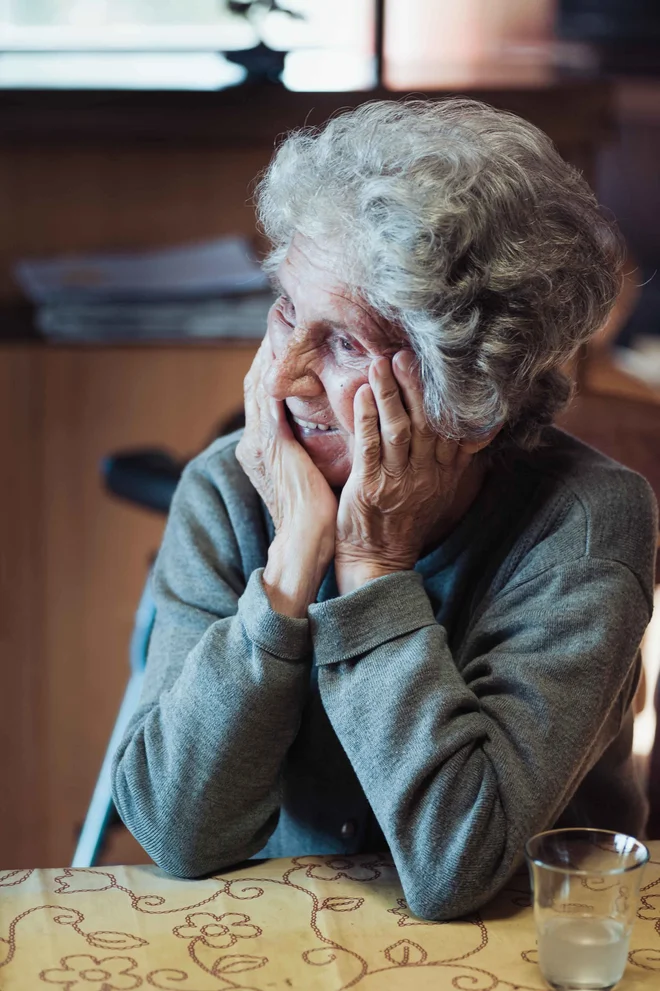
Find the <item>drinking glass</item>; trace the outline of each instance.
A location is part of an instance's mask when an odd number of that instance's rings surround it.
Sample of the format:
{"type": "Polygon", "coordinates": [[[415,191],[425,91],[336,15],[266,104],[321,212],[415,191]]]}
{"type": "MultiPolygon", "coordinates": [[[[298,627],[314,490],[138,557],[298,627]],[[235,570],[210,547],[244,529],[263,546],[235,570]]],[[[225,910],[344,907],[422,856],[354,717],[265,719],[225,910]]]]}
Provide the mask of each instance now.
{"type": "Polygon", "coordinates": [[[626,965],[630,936],[637,909],[643,869],[649,858],[648,849],[638,840],[625,834],[596,829],[571,828],[544,832],[531,838],[524,847],[532,884],[539,964],[543,977],[554,991],[610,991],[621,979],[626,965]]]}

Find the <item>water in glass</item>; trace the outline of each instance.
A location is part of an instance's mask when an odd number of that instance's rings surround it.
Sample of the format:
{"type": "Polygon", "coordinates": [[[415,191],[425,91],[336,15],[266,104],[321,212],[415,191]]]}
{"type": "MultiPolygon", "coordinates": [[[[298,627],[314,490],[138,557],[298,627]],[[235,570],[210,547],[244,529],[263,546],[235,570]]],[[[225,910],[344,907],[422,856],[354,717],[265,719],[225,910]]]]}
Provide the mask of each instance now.
{"type": "Polygon", "coordinates": [[[612,918],[556,918],[548,918],[538,933],[539,963],[543,974],[550,985],[559,991],[604,991],[612,988],[621,979],[626,963],[631,930],[612,918]]]}

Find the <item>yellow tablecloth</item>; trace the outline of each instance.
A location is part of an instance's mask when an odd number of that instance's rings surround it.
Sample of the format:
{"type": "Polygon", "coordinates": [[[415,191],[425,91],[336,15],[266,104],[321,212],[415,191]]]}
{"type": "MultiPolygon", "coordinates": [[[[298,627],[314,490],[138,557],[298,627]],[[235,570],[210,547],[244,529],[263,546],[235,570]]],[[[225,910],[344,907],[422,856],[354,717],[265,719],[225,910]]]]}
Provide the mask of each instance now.
{"type": "MultiPolygon", "coordinates": [[[[433,925],[410,916],[391,860],[378,856],[342,857],[306,856],[251,865],[202,881],[180,881],[152,867],[0,871],[0,988],[4,991],[56,991],[128,991],[138,987],[188,991],[338,991],[355,987],[363,991],[492,991],[499,989],[534,991],[545,987],[536,964],[535,936],[526,875],[519,874],[486,910],[462,921],[433,925]]],[[[630,956],[621,991],[658,991],[660,987],[660,843],[652,844],[652,863],[647,867],[630,956]]]]}

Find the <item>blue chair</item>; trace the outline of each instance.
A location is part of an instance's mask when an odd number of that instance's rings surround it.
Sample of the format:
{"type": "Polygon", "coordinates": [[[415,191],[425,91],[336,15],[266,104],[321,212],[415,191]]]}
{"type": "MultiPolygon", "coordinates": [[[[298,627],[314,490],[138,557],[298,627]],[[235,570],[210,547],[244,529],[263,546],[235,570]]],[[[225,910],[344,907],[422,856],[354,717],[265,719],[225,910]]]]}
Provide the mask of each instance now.
{"type": "MultiPolygon", "coordinates": [[[[129,649],[130,675],[73,857],[71,867],[91,867],[97,862],[106,833],[116,816],[111,791],[111,769],[113,757],[139,700],[150,638],[155,618],[155,606],[151,589],[151,574],[148,575],[135,616],[135,621],[129,649]]],[[[183,465],[164,452],[151,450],[122,453],[106,458],[100,469],[107,489],[114,495],[157,512],[167,512],[182,470],[183,465]]]]}
{"type": "Polygon", "coordinates": [[[145,585],[135,616],[135,623],[130,644],[130,677],[120,707],[73,857],[71,867],[91,867],[96,863],[106,833],[115,812],[111,791],[111,767],[113,757],[133,713],[137,707],[140,695],[149,641],[155,618],[155,606],[151,591],[151,575],[145,585]]]}

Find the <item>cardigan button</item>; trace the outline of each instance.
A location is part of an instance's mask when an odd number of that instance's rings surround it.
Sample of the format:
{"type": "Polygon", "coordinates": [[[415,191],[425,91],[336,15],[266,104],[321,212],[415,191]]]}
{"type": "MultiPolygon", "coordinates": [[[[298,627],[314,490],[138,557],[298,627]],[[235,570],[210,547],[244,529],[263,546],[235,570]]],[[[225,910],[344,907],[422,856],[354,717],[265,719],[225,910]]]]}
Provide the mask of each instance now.
{"type": "Polygon", "coordinates": [[[355,836],[357,828],[357,824],[354,819],[350,819],[345,822],[342,826],[340,832],[341,838],[345,840],[351,839],[355,836]]]}

